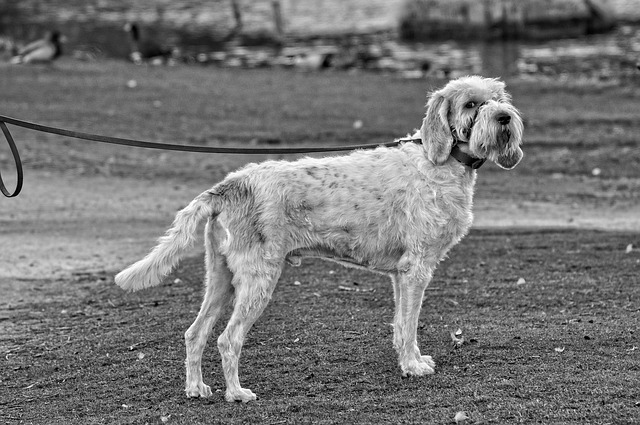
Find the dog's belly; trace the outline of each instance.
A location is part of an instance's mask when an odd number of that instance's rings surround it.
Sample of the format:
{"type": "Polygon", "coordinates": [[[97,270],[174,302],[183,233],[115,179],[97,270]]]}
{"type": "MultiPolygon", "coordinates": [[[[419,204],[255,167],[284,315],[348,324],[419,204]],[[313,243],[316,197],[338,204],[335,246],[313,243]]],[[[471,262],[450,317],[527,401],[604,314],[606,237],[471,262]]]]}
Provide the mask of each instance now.
{"type": "Polygon", "coordinates": [[[373,255],[365,259],[360,252],[359,258],[332,250],[326,247],[319,247],[296,249],[287,254],[286,261],[293,266],[299,266],[302,258],[309,257],[322,259],[335,262],[347,267],[358,268],[385,274],[393,273],[397,272],[397,266],[403,252],[399,250],[397,252],[387,253],[380,255],[373,255]]]}
{"type": "MultiPolygon", "coordinates": [[[[356,266],[374,271],[387,273],[396,271],[398,263],[406,250],[404,233],[405,219],[387,204],[379,203],[375,208],[371,207],[356,209],[348,202],[324,199],[321,204],[314,204],[311,197],[307,201],[310,208],[288,216],[295,225],[291,227],[290,256],[323,258],[348,266],[356,266]]],[[[365,204],[360,194],[361,205],[365,204]]]]}

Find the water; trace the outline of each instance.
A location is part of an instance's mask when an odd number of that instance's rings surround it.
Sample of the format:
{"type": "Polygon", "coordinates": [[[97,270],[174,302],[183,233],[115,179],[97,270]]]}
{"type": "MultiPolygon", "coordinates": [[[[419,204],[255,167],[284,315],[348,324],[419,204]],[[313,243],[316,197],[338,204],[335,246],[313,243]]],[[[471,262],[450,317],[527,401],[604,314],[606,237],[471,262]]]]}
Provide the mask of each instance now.
{"type": "MultiPolygon", "coordinates": [[[[546,41],[528,41],[462,42],[454,41],[426,43],[398,43],[388,40],[379,42],[375,50],[383,56],[383,60],[370,64],[374,70],[386,69],[416,75],[428,74],[432,75],[453,76],[460,74],[477,74],[506,77],[517,76],[547,76],[551,77],[582,76],[587,78],[604,80],[637,75],[636,65],[640,59],[640,27],[625,25],[605,34],[546,41]]],[[[112,24],[80,23],[65,24],[62,31],[67,38],[64,49],[66,55],[86,59],[106,57],[126,59],[130,51],[130,44],[128,35],[121,26],[112,24]]],[[[146,28],[147,36],[162,40],[163,44],[178,47],[182,57],[195,61],[208,58],[208,54],[223,49],[221,42],[206,32],[197,33],[156,27],[146,28]]],[[[38,38],[50,27],[45,24],[27,26],[15,25],[4,29],[5,33],[17,40],[29,41],[38,38]]],[[[243,55],[273,55],[273,49],[255,47],[241,50],[243,55]]]]}
{"type": "Polygon", "coordinates": [[[622,26],[609,33],[585,36],[580,38],[572,38],[543,41],[518,41],[468,44],[460,43],[449,43],[444,50],[442,45],[426,45],[422,47],[428,51],[439,50],[448,56],[445,62],[455,64],[458,71],[464,73],[480,73],[493,76],[543,76],[565,78],[578,76],[590,79],[605,80],[638,75],[637,65],[640,60],[640,26],[622,26]]]}

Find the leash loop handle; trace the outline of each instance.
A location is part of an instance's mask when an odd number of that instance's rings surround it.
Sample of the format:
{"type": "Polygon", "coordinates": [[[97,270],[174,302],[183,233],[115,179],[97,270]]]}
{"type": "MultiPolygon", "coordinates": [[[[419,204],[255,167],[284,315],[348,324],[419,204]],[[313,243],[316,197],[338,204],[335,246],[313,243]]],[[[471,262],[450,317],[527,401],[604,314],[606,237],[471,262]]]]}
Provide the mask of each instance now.
{"type": "Polygon", "coordinates": [[[9,198],[16,197],[21,192],[23,184],[23,171],[20,156],[16,145],[11,134],[4,121],[0,121],[0,127],[10,148],[15,164],[17,177],[15,190],[11,192],[7,190],[0,172],[0,190],[5,197],[9,198]]]}

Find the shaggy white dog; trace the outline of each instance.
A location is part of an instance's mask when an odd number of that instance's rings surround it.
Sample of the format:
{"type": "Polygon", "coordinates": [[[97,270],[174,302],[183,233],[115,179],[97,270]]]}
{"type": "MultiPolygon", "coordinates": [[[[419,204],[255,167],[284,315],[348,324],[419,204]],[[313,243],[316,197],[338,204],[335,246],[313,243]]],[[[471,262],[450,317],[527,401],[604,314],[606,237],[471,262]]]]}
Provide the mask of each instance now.
{"type": "Polygon", "coordinates": [[[234,299],[233,311],[227,326],[218,339],[227,388],[225,397],[229,401],[248,401],[256,399],[254,392],[239,386],[238,361],[245,336],[269,302],[285,261],[298,265],[302,256],[319,257],[389,275],[394,286],[395,310],[393,342],[403,376],[433,374],[435,365],[431,357],[421,354],[416,340],[418,319],[424,292],[439,261],[467,232],[472,222],[472,200],[477,168],[486,158],[506,169],[514,168],[524,155],[520,147],[523,128],[519,112],[512,106],[503,81],[472,76],[451,81],[442,89],[431,94],[421,129],[415,135],[422,143],[408,141],[396,147],[356,151],[346,156],[302,159],[294,162],[272,161],[250,165],[230,174],[221,182],[198,196],[176,216],[174,223],[150,254],[116,276],[116,283],[125,290],[137,290],[159,284],[194,241],[198,223],[206,217],[206,293],[198,316],[186,333],[186,394],[191,397],[209,397],[213,392],[202,381],[201,356],[212,327],[226,306],[234,299]]]}

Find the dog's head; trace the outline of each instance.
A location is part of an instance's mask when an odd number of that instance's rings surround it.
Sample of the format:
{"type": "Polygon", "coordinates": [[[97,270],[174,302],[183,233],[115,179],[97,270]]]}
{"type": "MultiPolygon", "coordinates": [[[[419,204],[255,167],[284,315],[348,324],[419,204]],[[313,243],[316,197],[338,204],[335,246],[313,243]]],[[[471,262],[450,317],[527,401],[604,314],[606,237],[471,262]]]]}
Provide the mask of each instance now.
{"type": "Polygon", "coordinates": [[[511,103],[510,95],[505,91],[505,84],[497,79],[485,78],[477,76],[469,76],[452,80],[443,88],[431,94],[427,104],[427,111],[420,132],[428,159],[437,165],[444,164],[448,159],[455,139],[461,142],[468,142],[470,151],[474,156],[491,160],[504,169],[513,169],[524,156],[520,145],[522,141],[523,126],[520,114],[511,103]]]}

